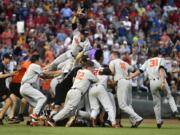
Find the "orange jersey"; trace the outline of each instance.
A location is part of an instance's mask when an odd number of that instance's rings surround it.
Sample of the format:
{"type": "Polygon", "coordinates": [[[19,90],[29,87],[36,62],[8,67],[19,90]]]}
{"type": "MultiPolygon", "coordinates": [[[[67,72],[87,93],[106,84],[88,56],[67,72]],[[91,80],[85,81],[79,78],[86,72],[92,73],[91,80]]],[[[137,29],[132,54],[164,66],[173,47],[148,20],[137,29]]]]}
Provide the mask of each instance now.
{"type": "Polygon", "coordinates": [[[51,79],[46,79],[45,81],[44,79],[41,85],[43,90],[45,91],[49,91],[50,87],[51,79]]]}
{"type": "Polygon", "coordinates": [[[24,74],[28,68],[31,63],[30,61],[26,61],[22,63],[21,64],[21,69],[14,75],[12,79],[12,83],[21,83],[22,78],[24,75],[24,74]]]}

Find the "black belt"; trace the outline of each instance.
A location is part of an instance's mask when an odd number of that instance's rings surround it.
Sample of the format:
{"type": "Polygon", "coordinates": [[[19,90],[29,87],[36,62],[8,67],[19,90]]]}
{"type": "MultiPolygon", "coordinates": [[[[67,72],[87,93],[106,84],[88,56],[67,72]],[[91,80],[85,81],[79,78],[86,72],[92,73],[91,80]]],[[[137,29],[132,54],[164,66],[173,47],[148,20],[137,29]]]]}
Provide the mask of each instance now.
{"type": "Polygon", "coordinates": [[[71,53],[72,57],[76,58],[75,57],[75,54],[74,56],[72,52],[71,53]]]}
{"type": "Polygon", "coordinates": [[[25,82],[20,85],[29,84],[32,86],[33,86],[33,83],[25,82]]]}
{"type": "Polygon", "coordinates": [[[75,87],[76,88],[70,88],[74,90],[79,90],[81,94],[82,97],[83,94],[80,89],[75,87]]]}
{"type": "Polygon", "coordinates": [[[156,81],[154,80],[159,80],[159,78],[153,78],[149,80],[153,80],[156,81]]]}

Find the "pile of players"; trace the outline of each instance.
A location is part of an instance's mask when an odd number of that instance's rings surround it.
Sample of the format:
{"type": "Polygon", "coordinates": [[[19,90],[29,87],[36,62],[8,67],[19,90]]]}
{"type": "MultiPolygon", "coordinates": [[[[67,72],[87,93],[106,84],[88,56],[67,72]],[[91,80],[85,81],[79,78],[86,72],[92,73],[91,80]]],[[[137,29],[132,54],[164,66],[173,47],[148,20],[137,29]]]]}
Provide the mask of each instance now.
{"type": "MultiPolygon", "coordinates": [[[[100,126],[109,126],[115,128],[122,127],[120,120],[120,110],[128,114],[131,123],[133,128],[137,128],[144,119],[136,113],[132,107],[132,92],[131,79],[146,71],[150,82],[150,87],[154,103],[154,110],[156,118],[157,127],[161,128],[163,121],[161,117],[161,102],[160,91],[165,91],[171,110],[176,118],[180,119],[179,113],[173,97],[172,97],[170,89],[166,81],[165,63],[163,58],[158,57],[158,51],[155,51],[153,57],[149,59],[136,71],[127,63],[120,59],[120,54],[115,51],[111,52],[111,60],[108,67],[103,67],[102,63],[103,57],[103,53],[101,50],[97,50],[95,54],[95,59],[91,61],[88,58],[88,53],[91,47],[88,37],[89,32],[86,23],[86,17],[82,11],[82,9],[78,9],[72,20],[73,38],[71,45],[68,51],[59,56],[50,64],[42,68],[42,62],[41,62],[38,54],[34,54],[26,64],[17,71],[12,73],[6,73],[6,65],[10,62],[11,58],[10,54],[5,54],[0,65],[0,84],[1,82],[0,100],[5,103],[0,113],[0,124],[3,125],[3,119],[7,110],[11,104],[13,97],[6,86],[5,78],[12,77],[16,81],[18,76],[22,76],[21,83],[17,85],[14,83],[10,85],[10,89],[13,89],[18,97],[23,98],[22,103],[27,102],[31,107],[29,124],[35,126],[39,123],[45,125],[54,127],[60,125],[65,125],[66,127],[84,125],[93,127],[100,126]],[[51,98],[46,97],[40,90],[39,81],[45,79],[51,79],[50,90],[51,98]],[[23,70],[25,74],[21,75],[19,71],[21,71],[23,70]]],[[[24,120],[22,115],[25,107],[22,104],[18,117],[14,117],[14,111],[12,114],[11,123],[18,123],[24,120]]],[[[13,109],[15,110],[15,105],[13,109]]]]}

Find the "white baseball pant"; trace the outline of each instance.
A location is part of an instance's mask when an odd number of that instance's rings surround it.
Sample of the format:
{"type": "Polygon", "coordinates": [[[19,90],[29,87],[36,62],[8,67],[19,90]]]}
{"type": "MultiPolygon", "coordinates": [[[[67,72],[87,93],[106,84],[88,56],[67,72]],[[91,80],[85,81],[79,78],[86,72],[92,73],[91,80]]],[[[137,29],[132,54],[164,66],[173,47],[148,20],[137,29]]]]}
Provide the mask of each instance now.
{"type": "Polygon", "coordinates": [[[28,83],[25,83],[21,85],[20,92],[21,94],[27,101],[33,108],[34,106],[33,113],[36,113],[38,115],[42,109],[45,104],[47,99],[45,95],[41,94],[43,93],[41,92],[37,89],[35,89],[32,85],[28,83]]]}
{"type": "Polygon", "coordinates": [[[63,109],[58,112],[54,117],[53,115],[53,120],[56,122],[60,120],[67,118],[65,117],[69,117],[69,116],[72,111],[75,111],[75,109],[81,100],[81,91],[77,89],[72,89],[70,90],[69,90],[66,97],[65,102],[63,109]]]}
{"type": "Polygon", "coordinates": [[[120,79],[118,82],[117,87],[117,97],[119,106],[121,110],[122,110],[129,115],[130,122],[132,123],[133,126],[137,121],[143,120],[142,119],[142,117],[141,117],[136,113],[132,107],[132,90],[131,81],[129,80],[124,79],[120,79]]]}
{"type": "Polygon", "coordinates": [[[96,85],[92,87],[89,91],[89,96],[91,111],[91,118],[96,119],[96,118],[100,111],[100,107],[99,102],[100,102],[107,113],[108,113],[109,119],[110,120],[112,124],[116,124],[115,115],[114,109],[108,94],[103,85],[96,85]]]}
{"type": "MultiPolygon", "coordinates": [[[[154,109],[156,120],[157,123],[161,123],[162,122],[161,113],[161,97],[159,92],[161,84],[161,80],[159,79],[151,79],[150,82],[150,87],[153,99],[154,105],[154,109]]],[[[174,112],[178,111],[178,110],[173,97],[172,97],[170,89],[166,81],[165,85],[165,89],[164,90],[167,95],[166,94],[168,101],[168,102],[173,113],[174,112]]]]}

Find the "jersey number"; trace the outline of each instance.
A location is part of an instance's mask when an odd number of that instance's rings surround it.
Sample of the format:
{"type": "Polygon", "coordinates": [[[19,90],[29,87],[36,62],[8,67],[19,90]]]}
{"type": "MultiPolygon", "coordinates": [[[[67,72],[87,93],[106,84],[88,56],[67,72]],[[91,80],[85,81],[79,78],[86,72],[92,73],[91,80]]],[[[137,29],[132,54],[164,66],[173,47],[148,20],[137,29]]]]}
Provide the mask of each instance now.
{"type": "Polygon", "coordinates": [[[148,66],[153,67],[159,66],[158,65],[158,59],[154,59],[150,60],[150,65],[148,66]]]}
{"type": "Polygon", "coordinates": [[[127,70],[126,69],[126,67],[125,63],[120,63],[120,66],[123,71],[127,70]]]}
{"type": "Polygon", "coordinates": [[[76,79],[81,80],[85,79],[84,78],[84,72],[78,72],[76,76],[76,79]]]}
{"type": "Polygon", "coordinates": [[[103,70],[94,70],[93,73],[96,77],[97,76],[101,74],[99,73],[103,70]]]}

